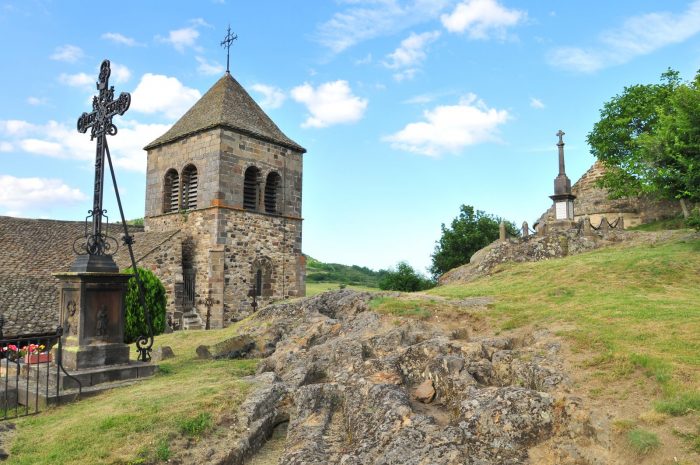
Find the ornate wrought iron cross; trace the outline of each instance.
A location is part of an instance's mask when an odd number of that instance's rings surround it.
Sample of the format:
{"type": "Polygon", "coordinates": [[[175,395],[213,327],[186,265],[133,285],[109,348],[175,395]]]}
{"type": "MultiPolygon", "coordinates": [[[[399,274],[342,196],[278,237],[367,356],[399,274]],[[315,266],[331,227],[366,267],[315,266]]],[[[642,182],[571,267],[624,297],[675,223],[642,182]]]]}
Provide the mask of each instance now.
{"type": "Polygon", "coordinates": [[[103,201],[104,166],[106,143],[106,135],[116,135],[117,127],[113,124],[112,119],[115,115],[122,115],[129,109],[131,98],[129,93],[123,92],[119,95],[118,99],[114,101],[114,87],[109,85],[109,78],[111,73],[110,60],[104,60],[100,67],[99,80],[95,83],[100,95],[93,97],[93,111],[89,113],[82,113],[77,122],[77,128],[80,133],[85,133],[91,128],[91,140],[97,138],[96,149],[95,172],[93,208],[89,213],[92,217],[92,234],[86,242],[87,254],[92,255],[103,255],[105,251],[105,237],[102,232],[102,218],[105,212],[102,207],[103,201]]]}
{"type": "Polygon", "coordinates": [[[227,48],[227,64],[226,73],[230,73],[229,65],[230,53],[230,46],[232,45],[233,41],[237,40],[238,36],[231,33],[230,24],[227,30],[227,34],[222,42],[221,41],[221,46],[227,48]]]}

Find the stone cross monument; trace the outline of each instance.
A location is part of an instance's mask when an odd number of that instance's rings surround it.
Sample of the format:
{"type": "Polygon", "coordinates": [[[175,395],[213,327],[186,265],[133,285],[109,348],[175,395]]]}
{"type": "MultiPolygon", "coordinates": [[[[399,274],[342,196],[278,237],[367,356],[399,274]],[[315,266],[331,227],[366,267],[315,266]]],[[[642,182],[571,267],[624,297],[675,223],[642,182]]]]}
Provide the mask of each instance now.
{"type": "Polygon", "coordinates": [[[557,145],[558,149],[559,167],[559,173],[554,182],[554,195],[549,197],[554,201],[555,213],[555,219],[558,221],[573,221],[574,217],[574,206],[573,202],[576,197],[571,192],[571,182],[565,172],[564,147],[563,136],[566,134],[560,129],[556,134],[559,139],[557,145]]]}

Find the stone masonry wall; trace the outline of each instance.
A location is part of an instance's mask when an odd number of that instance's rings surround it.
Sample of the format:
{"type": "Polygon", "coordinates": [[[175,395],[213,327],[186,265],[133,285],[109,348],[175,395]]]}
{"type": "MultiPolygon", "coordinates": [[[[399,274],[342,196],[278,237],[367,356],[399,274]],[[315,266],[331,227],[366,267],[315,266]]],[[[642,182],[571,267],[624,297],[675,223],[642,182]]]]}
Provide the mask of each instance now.
{"type": "Polygon", "coordinates": [[[242,209],[243,197],[243,183],[245,170],[253,164],[260,170],[263,187],[268,174],[274,170],[283,178],[279,192],[278,210],[283,215],[301,217],[302,163],[302,154],[266,141],[261,141],[229,129],[216,128],[149,150],[148,157],[145,216],[151,217],[163,214],[164,181],[166,172],[174,167],[180,177],[186,165],[193,164],[197,168],[199,179],[197,198],[198,209],[210,206],[228,206],[242,209]]]}
{"type": "Polygon", "coordinates": [[[285,298],[304,295],[305,289],[303,257],[301,253],[301,219],[228,208],[214,207],[187,212],[183,214],[175,213],[146,219],[148,230],[180,228],[184,243],[188,243],[192,253],[191,267],[195,270],[195,306],[202,319],[206,320],[206,308],[203,302],[209,295],[214,301],[211,311],[210,324],[212,328],[223,327],[248,315],[251,311],[251,298],[247,295],[254,282],[254,264],[262,260],[270,263],[270,270],[268,295],[257,300],[262,304],[285,298]],[[217,230],[212,229],[212,225],[217,225],[217,230]]]}

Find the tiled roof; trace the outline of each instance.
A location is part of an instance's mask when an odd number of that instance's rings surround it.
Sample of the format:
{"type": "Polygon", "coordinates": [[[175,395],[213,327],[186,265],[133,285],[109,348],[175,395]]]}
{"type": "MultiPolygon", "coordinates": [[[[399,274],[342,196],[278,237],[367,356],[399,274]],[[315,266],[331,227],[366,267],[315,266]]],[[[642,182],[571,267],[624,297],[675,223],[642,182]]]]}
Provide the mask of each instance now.
{"type": "MultiPolygon", "coordinates": [[[[5,317],[4,335],[13,335],[22,333],[52,331],[57,326],[58,281],[51,273],[68,271],[76,256],[73,250],[73,241],[84,234],[84,222],[76,222],[36,219],[28,219],[0,216],[0,307],[0,311],[5,317]]],[[[178,231],[160,232],[143,232],[143,228],[129,227],[135,241],[133,247],[137,262],[174,236],[178,231]]],[[[120,248],[114,256],[115,261],[121,270],[130,266],[128,250],[120,241],[120,248]]],[[[110,234],[120,239],[122,230],[114,223],[110,228],[110,234]]]]}
{"type": "Polygon", "coordinates": [[[306,150],[284,134],[256,103],[245,90],[230,74],[226,73],[223,77],[218,80],[200,100],[163,135],[147,145],[144,149],[149,150],[164,144],[178,140],[192,134],[217,127],[231,128],[261,139],[304,153],[306,150]]]}

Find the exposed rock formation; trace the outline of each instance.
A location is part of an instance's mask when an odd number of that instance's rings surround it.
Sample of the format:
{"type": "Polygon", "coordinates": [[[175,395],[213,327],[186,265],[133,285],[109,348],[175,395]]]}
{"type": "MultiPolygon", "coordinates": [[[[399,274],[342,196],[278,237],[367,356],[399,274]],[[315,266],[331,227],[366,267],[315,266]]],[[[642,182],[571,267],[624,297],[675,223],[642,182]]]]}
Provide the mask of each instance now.
{"type": "MultiPolygon", "coordinates": [[[[559,464],[590,464],[608,445],[599,438],[579,400],[567,394],[567,379],[558,360],[559,344],[543,330],[522,339],[502,337],[459,339],[460,331],[449,335],[427,322],[384,317],[369,310],[370,294],[339,290],[312,298],[266,307],[247,322],[249,330],[229,343],[209,347],[213,357],[230,356],[265,357],[253,382],[258,386],[245,402],[228,438],[217,442],[230,445],[230,450],[208,451],[207,464],[244,464],[278,422],[289,420],[287,440],[278,464],[403,465],[468,464],[473,465],[529,463],[529,451],[535,446],[539,457],[554,457],[559,464]],[[425,383],[434,389],[430,405],[417,402],[413,396],[415,388],[425,383]]],[[[172,463],[192,463],[186,456],[172,457],[172,463]]]]}
{"type": "Polygon", "coordinates": [[[574,229],[554,231],[543,236],[530,236],[522,238],[512,238],[502,242],[497,241],[475,253],[468,264],[453,269],[442,275],[438,280],[441,285],[457,282],[467,282],[490,273],[500,264],[507,262],[530,262],[564,257],[606,246],[634,237],[638,233],[621,230],[591,231],[588,236],[575,228],[574,229]]]}

